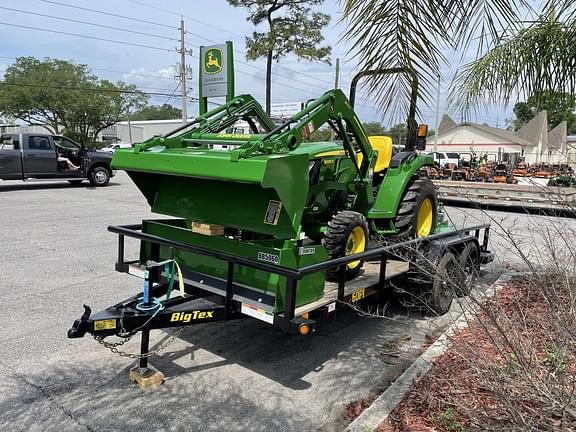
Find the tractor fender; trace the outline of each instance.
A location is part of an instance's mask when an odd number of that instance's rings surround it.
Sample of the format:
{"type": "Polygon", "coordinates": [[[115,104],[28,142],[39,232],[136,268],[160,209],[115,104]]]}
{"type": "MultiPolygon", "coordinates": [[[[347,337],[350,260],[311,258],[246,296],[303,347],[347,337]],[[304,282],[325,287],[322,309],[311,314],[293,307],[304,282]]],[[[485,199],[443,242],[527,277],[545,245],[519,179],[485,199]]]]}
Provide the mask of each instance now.
{"type": "Polygon", "coordinates": [[[390,219],[395,217],[398,207],[406,189],[415,174],[424,166],[434,166],[434,161],[432,157],[427,155],[419,155],[413,152],[403,152],[398,154],[393,158],[379,189],[373,205],[367,215],[369,219],[390,219]]]}

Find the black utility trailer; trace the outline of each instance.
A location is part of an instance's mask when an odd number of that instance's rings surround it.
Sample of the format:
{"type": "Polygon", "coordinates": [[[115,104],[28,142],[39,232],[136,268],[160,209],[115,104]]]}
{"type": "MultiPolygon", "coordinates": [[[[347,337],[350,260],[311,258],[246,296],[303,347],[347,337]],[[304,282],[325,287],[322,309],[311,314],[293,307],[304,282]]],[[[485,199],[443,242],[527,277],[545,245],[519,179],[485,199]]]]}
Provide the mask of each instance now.
{"type": "Polygon", "coordinates": [[[490,225],[481,225],[452,230],[425,237],[370,249],[362,253],[325,261],[297,269],[288,268],[191,245],[141,232],[142,225],[109,226],[108,231],[118,234],[118,257],[115,270],[143,278],[150,291],[146,294],[140,293],[93,315],[89,306],[84,305],[85,311],[68,332],[68,338],[79,338],[90,332],[97,341],[116,352],[120,352],[118,347],[138,332],[142,333],[140,355],[128,355],[140,359],[139,367],[131,372],[131,377],[142,385],[148,385],[143,381],[157,372],[148,366],[150,330],[250,317],[258,319],[284,331],[305,335],[314,331],[317,323],[338,308],[357,303],[373,295],[390,293],[400,287],[404,295],[422,295],[429,300],[429,310],[440,315],[448,310],[454,296],[467,294],[474,283],[481,265],[491,262],[494,256],[488,249],[490,225]],[[165,262],[160,262],[160,246],[208,256],[227,262],[227,275],[225,279],[186,270],[182,271],[183,295],[160,301],[167,293],[170,284],[165,269],[165,262]],[[279,313],[269,313],[274,298],[260,290],[235,282],[235,267],[240,265],[265,271],[286,277],[284,310],[279,313]],[[299,282],[304,276],[336,267],[341,268],[339,282],[327,282],[322,297],[316,301],[296,307],[296,295],[299,282]],[[135,238],[151,244],[152,258],[143,267],[138,260],[128,261],[125,256],[125,237],[135,238]],[[346,281],[346,264],[357,260],[365,261],[363,274],[350,281],[346,281]],[[144,294],[155,300],[156,306],[144,311],[140,307],[144,294]],[[119,342],[111,343],[104,340],[108,335],[121,337],[119,342]]]}

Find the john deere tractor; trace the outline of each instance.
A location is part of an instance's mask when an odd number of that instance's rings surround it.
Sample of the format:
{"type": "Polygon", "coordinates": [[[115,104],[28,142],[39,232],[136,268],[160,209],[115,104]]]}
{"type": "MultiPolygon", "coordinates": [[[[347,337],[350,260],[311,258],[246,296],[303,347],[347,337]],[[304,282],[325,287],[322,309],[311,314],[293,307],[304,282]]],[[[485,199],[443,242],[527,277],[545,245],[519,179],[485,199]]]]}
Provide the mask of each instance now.
{"type": "MultiPolygon", "coordinates": [[[[226,251],[248,258],[294,268],[364,251],[370,239],[380,241],[404,239],[432,234],[436,226],[437,204],[434,186],[429,179],[418,175],[422,167],[434,165],[433,158],[415,152],[425,147],[426,126],[418,127],[415,121],[416,89],[415,83],[408,120],[408,137],[405,151],[392,155],[392,139],[382,136],[367,137],[350,101],[339,89],[327,91],[283,124],[277,126],[250,95],[241,95],[163,137],[154,137],[130,149],[120,149],[114,154],[113,167],[126,171],[148,200],[153,212],[181,218],[162,221],[144,221],[143,230],[148,233],[214,250],[226,251]],[[334,139],[328,142],[310,142],[311,134],[326,125],[332,130],[334,139]],[[250,134],[229,133],[240,121],[249,125],[250,134]]],[[[234,275],[243,283],[277,295],[276,306],[282,307],[283,277],[241,267],[234,275]]],[[[180,252],[176,258],[183,268],[226,279],[226,262],[188,252],[180,252]]],[[[305,276],[298,292],[297,305],[318,299],[324,288],[324,274],[305,276]]],[[[362,261],[347,264],[346,275],[349,280],[361,271],[362,261]]],[[[145,261],[150,255],[150,248],[143,242],[140,260],[145,261]]],[[[161,249],[161,258],[172,258],[168,249],[161,249]]],[[[355,85],[363,74],[355,78],[350,100],[354,101],[355,85]]],[[[336,274],[328,270],[327,278],[334,278],[336,274]]]]}

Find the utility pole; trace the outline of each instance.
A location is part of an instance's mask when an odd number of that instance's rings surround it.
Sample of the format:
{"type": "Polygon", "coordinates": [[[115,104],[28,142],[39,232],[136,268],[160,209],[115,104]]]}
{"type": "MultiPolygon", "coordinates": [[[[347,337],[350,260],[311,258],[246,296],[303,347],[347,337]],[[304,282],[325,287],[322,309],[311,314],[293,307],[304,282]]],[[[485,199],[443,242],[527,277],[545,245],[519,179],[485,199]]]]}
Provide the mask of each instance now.
{"type": "Polygon", "coordinates": [[[187,77],[186,58],[187,51],[185,45],[185,30],[183,16],[181,16],[180,31],[180,47],[179,51],[180,55],[180,63],[179,67],[180,71],[181,89],[181,100],[182,122],[186,123],[188,118],[187,111],[187,88],[186,81],[187,77]]]}
{"type": "Polygon", "coordinates": [[[434,148],[434,152],[437,152],[438,139],[439,135],[439,113],[440,95],[440,91],[441,79],[439,74],[438,77],[437,93],[436,102],[436,122],[435,129],[434,148]]]}
{"type": "Polygon", "coordinates": [[[336,59],[335,74],[335,87],[333,88],[337,89],[339,88],[340,74],[340,59],[338,58],[336,59]]]}

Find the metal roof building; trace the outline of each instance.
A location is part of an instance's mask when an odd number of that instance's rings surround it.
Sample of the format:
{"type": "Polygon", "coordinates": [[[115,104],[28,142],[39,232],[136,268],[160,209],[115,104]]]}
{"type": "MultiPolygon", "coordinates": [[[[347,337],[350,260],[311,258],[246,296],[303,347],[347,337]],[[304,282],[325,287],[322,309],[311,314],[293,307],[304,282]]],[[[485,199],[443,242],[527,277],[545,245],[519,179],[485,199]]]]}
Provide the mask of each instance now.
{"type": "MultiPolygon", "coordinates": [[[[453,152],[464,153],[473,151],[477,154],[488,154],[496,155],[499,160],[510,160],[515,158],[522,157],[529,163],[548,162],[552,163],[563,162],[568,162],[568,151],[566,139],[566,122],[562,122],[552,130],[548,131],[547,111],[542,111],[522,128],[518,132],[514,132],[481,124],[466,122],[458,124],[445,114],[439,126],[437,151],[444,152],[453,152]]],[[[428,144],[427,150],[432,151],[435,143],[431,139],[428,144]]]]}

